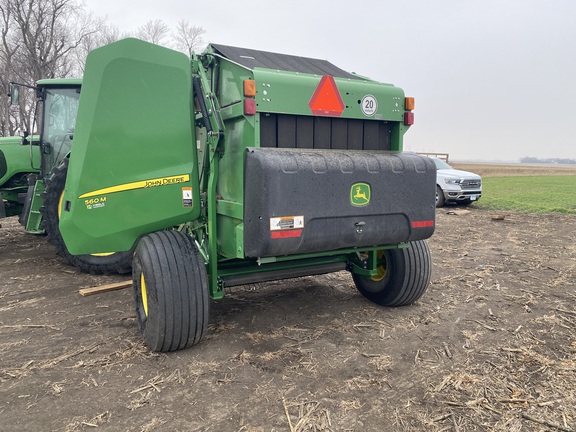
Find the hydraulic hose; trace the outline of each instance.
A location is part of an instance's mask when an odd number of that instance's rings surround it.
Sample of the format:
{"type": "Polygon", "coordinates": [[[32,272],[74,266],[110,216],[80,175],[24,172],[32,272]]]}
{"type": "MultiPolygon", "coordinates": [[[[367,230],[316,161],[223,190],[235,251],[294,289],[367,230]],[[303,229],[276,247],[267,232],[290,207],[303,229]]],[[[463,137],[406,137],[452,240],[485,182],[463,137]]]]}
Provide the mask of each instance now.
{"type": "Polygon", "coordinates": [[[202,117],[203,123],[208,133],[213,131],[208,115],[208,111],[202,88],[200,79],[197,77],[193,77],[193,88],[194,96],[198,102],[200,110],[202,117]]]}

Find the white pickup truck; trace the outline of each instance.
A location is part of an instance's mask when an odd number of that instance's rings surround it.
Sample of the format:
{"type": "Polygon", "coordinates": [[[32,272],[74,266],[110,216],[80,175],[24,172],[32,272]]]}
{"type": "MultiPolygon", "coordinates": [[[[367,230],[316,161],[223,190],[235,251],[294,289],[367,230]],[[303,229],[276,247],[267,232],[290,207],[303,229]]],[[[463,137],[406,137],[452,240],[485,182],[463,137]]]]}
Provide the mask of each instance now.
{"type": "Polygon", "coordinates": [[[436,165],[437,171],[436,202],[436,207],[441,207],[448,203],[453,203],[461,205],[468,205],[481,198],[482,190],[482,181],[481,176],[470,172],[453,169],[449,164],[438,158],[430,157],[436,165]]]}

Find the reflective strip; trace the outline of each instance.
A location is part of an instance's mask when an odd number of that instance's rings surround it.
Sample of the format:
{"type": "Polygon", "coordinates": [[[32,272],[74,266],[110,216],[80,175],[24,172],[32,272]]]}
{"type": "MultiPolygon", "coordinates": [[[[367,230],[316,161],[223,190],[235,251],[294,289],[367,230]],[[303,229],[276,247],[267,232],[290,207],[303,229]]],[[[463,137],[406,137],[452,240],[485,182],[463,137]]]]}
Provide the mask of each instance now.
{"type": "Polygon", "coordinates": [[[271,238],[274,239],[287,238],[291,238],[300,237],[302,233],[302,230],[298,229],[300,230],[292,230],[272,231],[271,234],[271,238]]]}
{"type": "Polygon", "coordinates": [[[132,190],[163,186],[188,182],[190,181],[190,176],[189,174],[175,176],[158,178],[123,184],[97,190],[83,194],[78,198],[81,199],[101,195],[132,190]]]}
{"type": "Polygon", "coordinates": [[[412,222],[412,227],[415,228],[433,227],[434,225],[434,221],[432,220],[428,220],[426,221],[418,221],[412,222]]]}

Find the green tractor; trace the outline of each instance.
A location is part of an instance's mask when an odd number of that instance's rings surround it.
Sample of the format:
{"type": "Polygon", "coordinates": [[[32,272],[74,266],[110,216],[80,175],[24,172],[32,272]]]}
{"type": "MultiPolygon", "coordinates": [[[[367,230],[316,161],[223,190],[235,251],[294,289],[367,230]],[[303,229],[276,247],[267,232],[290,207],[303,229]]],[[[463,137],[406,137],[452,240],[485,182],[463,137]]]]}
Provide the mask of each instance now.
{"type": "Polygon", "coordinates": [[[24,138],[16,136],[12,137],[0,137],[0,218],[22,215],[30,178],[39,173],[40,155],[37,145],[33,146],[23,145],[28,143],[28,137],[24,138]]]}
{"type": "MultiPolygon", "coordinates": [[[[37,99],[35,118],[39,132],[38,136],[29,137],[26,132],[23,138],[15,137],[4,138],[0,142],[0,192],[2,199],[0,210],[0,217],[19,215],[19,221],[30,234],[46,234],[49,240],[56,248],[57,253],[63,257],[71,264],[83,271],[96,274],[127,273],[131,271],[131,252],[92,254],[74,256],[69,253],[60,233],[58,225],[61,209],[61,201],[67,174],[69,157],[71,152],[81,88],[82,79],[48,79],[38,81],[33,88],[37,99]]],[[[12,84],[11,92],[13,103],[17,103],[20,85],[12,84]]]]}
{"type": "Polygon", "coordinates": [[[94,50],[88,55],[59,227],[70,253],[81,254],[134,250],[132,273],[137,319],[146,344],[154,351],[173,351],[197,344],[208,324],[209,299],[222,299],[227,287],[348,270],[361,295],[381,306],[410,305],[424,294],[430,281],[431,259],[427,241],[435,229],[435,165],[429,158],[403,151],[403,136],[413,122],[413,102],[400,88],[348,73],[327,61],[213,44],[203,53],[192,57],[135,39],[127,39],[94,50]]]}

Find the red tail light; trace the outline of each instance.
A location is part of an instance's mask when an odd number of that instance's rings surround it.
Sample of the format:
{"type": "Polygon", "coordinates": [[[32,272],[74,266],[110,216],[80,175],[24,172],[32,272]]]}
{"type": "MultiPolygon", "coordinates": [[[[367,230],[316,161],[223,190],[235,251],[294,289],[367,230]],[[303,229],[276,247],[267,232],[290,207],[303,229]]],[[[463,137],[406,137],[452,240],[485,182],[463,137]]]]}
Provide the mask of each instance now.
{"type": "Polygon", "coordinates": [[[414,113],[412,112],[405,112],[404,117],[404,124],[409,126],[414,124],[414,113]]]}
{"type": "Polygon", "coordinates": [[[257,114],[256,113],[256,101],[253,99],[244,99],[244,114],[250,116],[257,114]]]}

